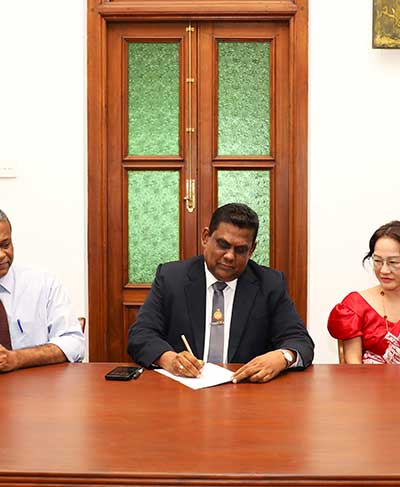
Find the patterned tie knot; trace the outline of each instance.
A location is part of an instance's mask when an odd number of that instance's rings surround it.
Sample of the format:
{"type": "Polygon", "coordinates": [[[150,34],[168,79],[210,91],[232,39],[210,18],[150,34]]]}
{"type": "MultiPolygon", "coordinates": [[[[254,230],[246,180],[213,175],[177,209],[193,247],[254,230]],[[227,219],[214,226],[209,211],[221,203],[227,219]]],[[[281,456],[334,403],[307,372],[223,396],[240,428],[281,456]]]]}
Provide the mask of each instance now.
{"type": "Polygon", "coordinates": [[[227,287],[227,285],[226,283],[221,281],[216,281],[212,286],[214,290],[214,291],[221,292],[227,287]]]}

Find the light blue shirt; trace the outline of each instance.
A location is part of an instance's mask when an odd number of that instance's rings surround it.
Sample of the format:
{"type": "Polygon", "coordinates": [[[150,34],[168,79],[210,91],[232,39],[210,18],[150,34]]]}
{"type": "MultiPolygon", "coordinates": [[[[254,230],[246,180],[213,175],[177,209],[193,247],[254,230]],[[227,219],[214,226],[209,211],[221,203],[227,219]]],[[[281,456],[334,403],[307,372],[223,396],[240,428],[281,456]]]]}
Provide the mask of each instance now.
{"type": "Polygon", "coordinates": [[[17,349],[32,347],[48,343],[53,343],[61,349],[70,363],[83,360],[85,349],[85,339],[78,319],[71,309],[70,300],[60,282],[48,273],[20,267],[13,264],[6,275],[0,278],[0,296],[7,314],[11,338],[12,348],[17,349]]]}

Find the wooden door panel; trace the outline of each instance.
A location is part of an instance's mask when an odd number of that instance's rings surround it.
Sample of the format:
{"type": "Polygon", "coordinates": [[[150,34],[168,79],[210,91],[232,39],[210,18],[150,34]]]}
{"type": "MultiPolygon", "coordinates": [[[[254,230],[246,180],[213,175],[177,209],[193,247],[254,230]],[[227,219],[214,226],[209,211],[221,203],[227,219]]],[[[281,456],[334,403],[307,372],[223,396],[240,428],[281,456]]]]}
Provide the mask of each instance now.
{"type": "Polygon", "coordinates": [[[218,190],[218,170],[243,170],[262,169],[270,171],[270,264],[289,273],[288,243],[289,223],[289,151],[290,147],[289,128],[289,62],[288,45],[289,31],[288,24],[283,22],[243,23],[216,22],[201,24],[199,28],[199,97],[202,101],[199,108],[199,137],[202,142],[199,151],[199,192],[206,193],[205,188],[210,188],[202,202],[199,221],[199,229],[207,225],[211,213],[219,205],[218,190]],[[270,84],[269,88],[270,98],[270,149],[268,153],[257,155],[248,154],[218,155],[218,70],[218,45],[222,42],[237,42],[250,43],[255,42],[270,43],[270,84]]]}
{"type": "MultiPolygon", "coordinates": [[[[132,208],[128,206],[130,177],[137,175],[151,182],[162,178],[176,175],[177,200],[176,207],[178,214],[178,245],[172,259],[184,258],[197,253],[196,214],[185,211],[184,200],[188,167],[187,169],[188,148],[186,130],[188,123],[187,92],[185,74],[185,65],[188,54],[186,24],[181,23],[165,24],[118,23],[110,26],[108,41],[108,88],[107,92],[108,104],[107,124],[108,134],[108,175],[107,179],[108,211],[108,259],[111,272],[108,279],[108,298],[110,303],[107,329],[110,360],[122,360],[126,353],[126,319],[133,314],[125,312],[132,305],[137,306],[143,302],[151,283],[158,260],[152,263],[146,278],[137,280],[129,274],[132,247],[129,243],[133,232],[136,236],[142,236],[142,241],[149,240],[147,251],[140,264],[150,265],[145,256],[153,257],[152,246],[159,248],[163,242],[151,242],[151,237],[148,233],[157,226],[157,216],[163,212],[163,203],[160,199],[160,190],[150,184],[144,195],[148,202],[143,204],[142,227],[135,229],[136,222],[130,223],[129,212],[132,208]],[[132,46],[147,46],[153,51],[169,45],[176,45],[179,53],[178,67],[179,99],[179,142],[176,154],[163,154],[147,153],[148,146],[144,145],[143,153],[133,153],[130,148],[128,120],[130,120],[129,105],[129,85],[128,74],[129,69],[128,52],[132,46]],[[155,214],[151,212],[152,202],[158,210],[155,214]],[[152,223],[147,225],[147,220],[152,223]]],[[[150,101],[149,109],[144,115],[151,121],[152,113],[147,112],[158,107],[150,101]]],[[[191,143],[192,157],[196,150],[196,143],[191,143]]],[[[156,139],[157,133],[149,133],[149,137],[156,139]]],[[[170,260],[164,256],[159,258],[160,261],[170,260]]],[[[196,101],[193,95],[192,102],[196,101]]]]}

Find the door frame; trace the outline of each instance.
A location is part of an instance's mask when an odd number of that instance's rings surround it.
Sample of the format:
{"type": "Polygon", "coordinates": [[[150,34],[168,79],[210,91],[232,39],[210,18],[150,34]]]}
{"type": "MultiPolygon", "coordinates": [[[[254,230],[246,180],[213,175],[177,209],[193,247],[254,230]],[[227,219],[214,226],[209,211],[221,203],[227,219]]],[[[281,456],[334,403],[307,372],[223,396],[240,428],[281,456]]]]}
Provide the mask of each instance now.
{"type": "Polygon", "coordinates": [[[107,356],[107,320],[108,312],[107,291],[108,273],[113,271],[108,267],[107,231],[107,183],[106,66],[107,25],[112,22],[127,21],[239,20],[283,20],[288,22],[290,35],[289,43],[290,61],[289,88],[290,92],[289,209],[289,268],[297,270],[290,273],[288,281],[289,292],[301,316],[305,321],[307,310],[307,193],[308,107],[308,0],[215,0],[183,0],[179,2],[166,0],[88,0],[88,142],[88,280],[89,302],[89,361],[105,361],[107,356]]]}

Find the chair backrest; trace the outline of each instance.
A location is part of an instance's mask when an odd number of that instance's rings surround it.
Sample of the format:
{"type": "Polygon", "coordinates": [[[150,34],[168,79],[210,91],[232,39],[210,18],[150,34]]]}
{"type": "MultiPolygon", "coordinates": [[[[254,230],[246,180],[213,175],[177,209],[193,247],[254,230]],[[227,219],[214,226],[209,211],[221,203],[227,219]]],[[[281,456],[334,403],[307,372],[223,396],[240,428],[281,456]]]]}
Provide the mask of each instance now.
{"type": "Polygon", "coordinates": [[[344,349],[343,340],[339,339],[338,340],[338,347],[339,363],[342,364],[347,363],[345,362],[344,349]]]}
{"type": "Polygon", "coordinates": [[[84,333],[86,324],[86,318],[84,317],[78,317],[78,319],[80,323],[82,330],[83,334],[84,333]]]}

